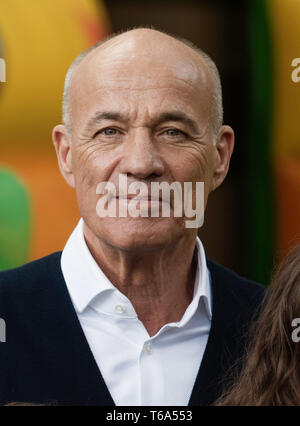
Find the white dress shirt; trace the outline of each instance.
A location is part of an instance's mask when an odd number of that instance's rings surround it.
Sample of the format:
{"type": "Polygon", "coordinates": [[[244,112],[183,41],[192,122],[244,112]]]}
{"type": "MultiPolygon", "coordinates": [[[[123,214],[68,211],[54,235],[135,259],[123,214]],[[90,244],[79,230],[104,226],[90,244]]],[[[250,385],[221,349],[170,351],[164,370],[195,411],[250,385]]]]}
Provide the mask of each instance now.
{"type": "Polygon", "coordinates": [[[82,328],[102,376],[116,405],[134,406],[145,405],[179,405],[184,406],[188,404],[205,349],[211,325],[212,309],[212,300],[210,278],[203,247],[200,239],[196,237],[197,257],[198,262],[195,280],[193,299],[179,322],[166,323],[154,336],[150,337],[143,324],[139,319],[129,299],[112,284],[95,261],[86,244],[83,232],[83,220],[82,217],[67,242],[61,257],[61,267],[67,287],[82,328]]]}

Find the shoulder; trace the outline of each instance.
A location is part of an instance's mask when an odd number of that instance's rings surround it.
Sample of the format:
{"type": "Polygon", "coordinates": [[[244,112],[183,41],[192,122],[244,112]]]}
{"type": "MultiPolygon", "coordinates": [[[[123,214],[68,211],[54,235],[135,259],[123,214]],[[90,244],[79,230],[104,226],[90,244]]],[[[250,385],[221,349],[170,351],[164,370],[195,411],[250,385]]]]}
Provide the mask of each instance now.
{"type": "Polygon", "coordinates": [[[223,300],[227,300],[230,305],[241,306],[248,306],[251,310],[251,306],[254,307],[260,305],[265,295],[266,287],[253,281],[247,279],[239,275],[227,268],[218,264],[207,258],[207,265],[211,275],[213,293],[218,296],[223,298],[223,300]]]}
{"type": "Polygon", "coordinates": [[[56,252],[49,255],[16,268],[3,271],[0,272],[0,299],[6,294],[30,292],[48,280],[54,274],[59,272],[61,252],[56,252]]]}

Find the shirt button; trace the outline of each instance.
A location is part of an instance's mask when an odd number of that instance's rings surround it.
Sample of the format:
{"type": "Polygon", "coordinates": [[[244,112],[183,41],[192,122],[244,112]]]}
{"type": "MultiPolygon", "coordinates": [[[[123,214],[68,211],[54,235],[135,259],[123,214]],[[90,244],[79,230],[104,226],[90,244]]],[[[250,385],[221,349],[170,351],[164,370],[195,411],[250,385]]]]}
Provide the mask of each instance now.
{"type": "Polygon", "coordinates": [[[117,304],[115,307],[115,311],[119,313],[123,313],[125,312],[125,308],[124,305],[121,304],[117,304]]]}
{"type": "Polygon", "coordinates": [[[149,356],[152,352],[152,347],[150,343],[147,343],[145,346],[145,351],[149,356]]]}

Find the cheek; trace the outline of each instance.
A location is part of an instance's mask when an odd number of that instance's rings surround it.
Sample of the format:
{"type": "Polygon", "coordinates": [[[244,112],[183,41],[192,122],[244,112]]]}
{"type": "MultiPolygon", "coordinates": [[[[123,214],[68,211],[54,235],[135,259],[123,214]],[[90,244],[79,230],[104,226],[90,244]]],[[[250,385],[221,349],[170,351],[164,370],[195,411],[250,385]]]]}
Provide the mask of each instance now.
{"type": "Polygon", "coordinates": [[[180,162],[178,161],[179,155],[174,156],[172,163],[170,167],[173,172],[173,179],[182,183],[185,182],[192,182],[193,194],[193,201],[198,197],[196,190],[196,182],[204,182],[204,199],[205,207],[206,205],[211,186],[213,174],[213,153],[209,146],[206,147],[199,147],[188,149],[180,153],[180,162]]]}
{"type": "Polygon", "coordinates": [[[80,212],[83,217],[93,217],[96,213],[96,207],[99,196],[96,193],[97,185],[102,181],[106,180],[103,174],[103,165],[96,156],[87,156],[81,153],[75,157],[74,166],[74,175],[77,198],[80,212]]]}
{"type": "Polygon", "coordinates": [[[78,149],[74,156],[74,163],[73,167],[75,179],[76,187],[83,191],[90,192],[92,189],[95,193],[97,185],[101,182],[108,180],[110,172],[110,168],[111,162],[107,154],[94,149],[78,149]]]}
{"type": "Polygon", "coordinates": [[[212,161],[211,154],[209,149],[201,149],[188,149],[184,151],[178,152],[172,156],[169,155],[168,163],[170,168],[173,172],[174,181],[175,180],[182,182],[205,182],[210,179],[211,175],[212,165],[212,161]]]}

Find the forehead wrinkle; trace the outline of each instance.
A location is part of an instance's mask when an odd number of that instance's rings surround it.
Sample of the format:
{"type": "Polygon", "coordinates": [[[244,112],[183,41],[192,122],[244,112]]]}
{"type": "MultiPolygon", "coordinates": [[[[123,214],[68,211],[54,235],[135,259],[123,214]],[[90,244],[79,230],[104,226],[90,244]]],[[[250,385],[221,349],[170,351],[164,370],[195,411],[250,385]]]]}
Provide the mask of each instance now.
{"type": "MultiPolygon", "coordinates": [[[[183,89],[177,86],[167,85],[156,85],[144,87],[134,87],[126,86],[116,87],[116,86],[112,84],[111,86],[107,84],[104,85],[96,89],[94,88],[90,88],[90,90],[84,90],[85,93],[89,92],[94,93],[103,91],[108,90],[112,92],[112,91],[119,92],[123,90],[130,91],[131,93],[138,92],[148,91],[160,89],[168,91],[170,90],[183,92],[182,91],[183,89]]],[[[187,86],[194,91],[195,91],[195,87],[191,84],[186,83],[187,86]]],[[[186,95],[189,96],[189,92],[186,92],[186,95]]],[[[200,93],[201,91],[199,88],[198,92],[200,93]]],[[[127,83],[127,80],[123,82],[127,83]]]]}
{"type": "Polygon", "coordinates": [[[181,69],[176,69],[170,66],[162,68],[153,66],[153,63],[150,63],[141,70],[138,64],[131,67],[128,63],[119,67],[102,63],[90,68],[83,74],[83,78],[79,78],[78,83],[82,86],[90,86],[92,91],[107,87],[113,89],[118,85],[125,89],[136,90],[145,90],[159,88],[175,88],[178,84],[190,87],[190,88],[199,90],[207,87],[207,76],[203,73],[192,73],[188,70],[181,69]]]}
{"type": "MultiPolygon", "coordinates": [[[[163,99],[168,102],[168,98],[170,95],[169,91],[180,92],[180,95],[182,98],[190,96],[190,90],[195,90],[194,86],[188,82],[180,80],[180,83],[186,86],[189,90],[183,93],[184,89],[180,87],[175,83],[166,85],[164,84],[158,87],[158,84],[148,87],[142,86],[144,87],[133,87],[128,84],[128,80],[120,80],[127,85],[122,87],[116,87],[112,82],[112,85],[105,83],[106,84],[96,88],[90,86],[89,89],[82,86],[79,87],[79,92],[75,98],[76,99],[72,98],[72,102],[76,103],[76,107],[71,110],[76,111],[82,100],[84,101],[84,94],[86,95],[89,93],[94,94],[98,92],[99,93],[100,101],[102,104],[101,96],[104,100],[103,102],[107,104],[107,100],[105,92],[111,93],[115,93],[120,94],[120,91],[131,91],[128,95],[124,93],[124,97],[128,98],[131,93],[134,97],[134,93],[138,94],[142,92],[147,92],[158,89],[166,91],[163,99]],[[79,102],[76,100],[79,99],[79,102]]],[[[112,98],[113,104],[116,101],[113,96],[112,98]]],[[[116,100],[120,102],[120,98],[116,100]]],[[[199,89],[199,96],[201,92],[199,89]]],[[[170,101],[172,104],[172,97],[170,101]]],[[[129,107],[131,105],[126,105],[129,107]]]]}
{"type": "Polygon", "coordinates": [[[135,60],[129,59],[124,60],[117,63],[111,57],[106,61],[98,55],[87,63],[84,60],[80,63],[72,80],[71,91],[76,86],[88,86],[92,83],[99,85],[113,86],[114,83],[124,84],[124,86],[139,88],[152,84],[158,86],[165,85],[166,81],[181,82],[190,86],[198,85],[204,87],[207,85],[207,74],[204,69],[200,68],[193,63],[188,63],[185,61],[166,63],[165,58],[158,62],[154,62],[152,57],[147,56],[146,60],[140,57],[135,60]]]}
{"type": "MultiPolygon", "coordinates": [[[[168,85],[159,87],[155,86],[151,87],[141,87],[143,88],[135,87],[134,88],[128,87],[121,87],[111,86],[106,84],[103,86],[101,86],[96,89],[90,86],[90,90],[86,90],[82,87],[80,88],[82,93],[89,94],[89,93],[93,94],[98,93],[99,101],[96,102],[104,105],[102,111],[106,110],[110,112],[110,107],[107,105],[114,104],[112,105],[119,104],[125,100],[126,100],[126,104],[121,105],[123,110],[125,106],[131,109],[131,102],[129,102],[129,97],[132,93],[133,97],[136,91],[138,95],[141,92],[147,92],[153,90],[157,90],[158,88],[165,91],[164,97],[160,99],[160,105],[166,101],[166,102],[173,105],[172,93],[169,91],[176,92],[181,92],[181,98],[190,96],[190,93],[188,91],[184,92],[183,88],[176,85],[168,85]],[[120,98],[121,91],[125,91],[125,92],[120,98]],[[128,90],[130,92],[127,95],[128,90]],[[114,95],[117,94],[117,97],[114,95]]],[[[113,107],[114,113],[118,113],[120,112],[113,107]]],[[[79,99],[83,99],[83,97],[79,95],[79,99]]],[[[138,105],[142,105],[141,104],[139,99],[138,105]]],[[[194,89],[193,87],[190,88],[194,89]]]]}

